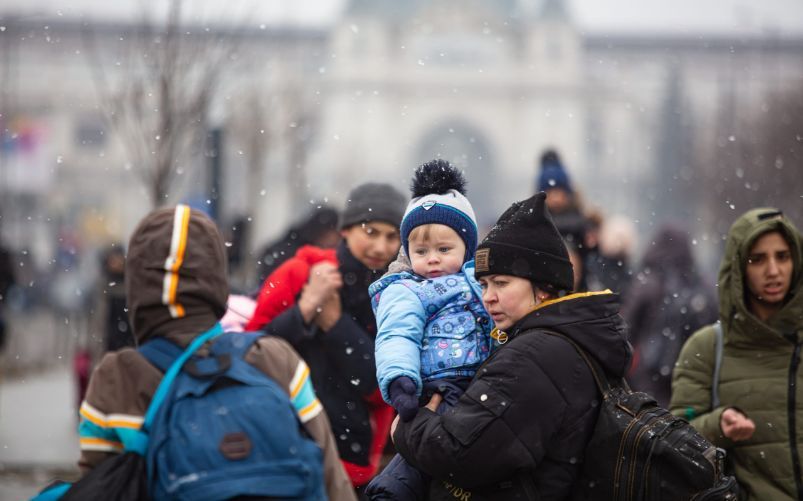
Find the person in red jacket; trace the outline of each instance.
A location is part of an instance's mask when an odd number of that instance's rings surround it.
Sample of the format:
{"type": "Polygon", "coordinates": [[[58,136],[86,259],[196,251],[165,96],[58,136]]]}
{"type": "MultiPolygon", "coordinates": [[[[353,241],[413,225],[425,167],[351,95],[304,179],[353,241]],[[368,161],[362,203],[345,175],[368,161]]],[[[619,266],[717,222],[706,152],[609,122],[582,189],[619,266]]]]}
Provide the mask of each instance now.
{"type": "Polygon", "coordinates": [[[389,185],[368,183],[351,190],[339,225],[343,239],[336,249],[323,249],[312,246],[302,247],[266,279],[259,293],[256,310],[245,330],[262,329],[289,342],[307,362],[315,391],[329,416],[341,459],[355,487],[360,491],[377,472],[380,458],[388,437],[393,410],[382,401],[375,376],[374,343],[376,324],[367,287],[381,276],[400,249],[399,225],[406,206],[405,196],[389,185]]]}

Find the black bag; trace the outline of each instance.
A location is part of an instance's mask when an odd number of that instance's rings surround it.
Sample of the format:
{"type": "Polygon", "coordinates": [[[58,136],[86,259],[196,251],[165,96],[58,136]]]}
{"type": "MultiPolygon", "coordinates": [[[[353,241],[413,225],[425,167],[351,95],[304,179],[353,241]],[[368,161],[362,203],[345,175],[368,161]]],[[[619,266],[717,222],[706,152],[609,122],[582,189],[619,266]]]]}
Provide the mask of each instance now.
{"type": "Polygon", "coordinates": [[[72,486],[60,501],[99,499],[111,499],[119,501],[133,501],[148,500],[146,460],[142,455],[134,452],[127,452],[118,456],[110,458],[102,462],[72,486]]]}
{"type": "Polygon", "coordinates": [[[623,379],[612,384],[598,362],[569,338],[557,332],[540,331],[566,339],[573,346],[588,365],[603,397],[602,403],[592,437],[585,450],[583,468],[573,493],[573,499],[615,501],[736,500],[737,485],[734,478],[724,474],[724,451],[717,448],[696,431],[687,421],[671,414],[646,393],[631,391],[623,379]]]}
{"type": "Polygon", "coordinates": [[[104,460],[78,481],[73,484],[58,482],[50,485],[33,498],[32,501],[78,501],[98,499],[105,499],[119,501],[149,501],[147,486],[146,458],[135,452],[127,452],[104,460]]]}

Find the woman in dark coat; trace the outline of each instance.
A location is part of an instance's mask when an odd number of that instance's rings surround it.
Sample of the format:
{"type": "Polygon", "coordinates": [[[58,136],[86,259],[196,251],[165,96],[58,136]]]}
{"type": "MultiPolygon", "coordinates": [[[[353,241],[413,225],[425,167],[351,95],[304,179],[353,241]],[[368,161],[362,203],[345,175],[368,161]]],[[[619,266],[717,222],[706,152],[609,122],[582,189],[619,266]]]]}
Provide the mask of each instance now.
{"type": "Polygon", "coordinates": [[[476,250],[476,275],[483,287],[483,303],[497,326],[493,334],[502,345],[485,363],[455,407],[442,416],[432,411],[440,401],[438,395],[409,422],[396,422],[392,435],[398,450],[405,459],[434,478],[429,499],[571,499],[583,462],[583,453],[595,424],[601,398],[589,369],[574,347],[565,339],[548,333],[554,331],[568,337],[595,357],[612,377],[623,377],[629,365],[631,352],[616,295],[606,292],[565,294],[572,289],[573,275],[566,248],[545,207],[545,193],[540,193],[509,208],[476,250]]]}

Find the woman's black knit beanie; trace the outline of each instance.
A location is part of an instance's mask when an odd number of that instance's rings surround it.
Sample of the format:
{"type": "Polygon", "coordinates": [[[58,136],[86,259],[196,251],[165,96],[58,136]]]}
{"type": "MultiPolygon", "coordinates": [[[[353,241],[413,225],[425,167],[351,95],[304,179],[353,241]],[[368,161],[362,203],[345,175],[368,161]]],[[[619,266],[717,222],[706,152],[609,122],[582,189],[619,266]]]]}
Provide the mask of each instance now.
{"type": "Polygon", "coordinates": [[[494,274],[511,275],[554,286],[558,290],[571,291],[573,287],[573,269],[564,243],[545,205],[546,196],[545,192],[539,192],[527,200],[516,202],[501,215],[496,224],[478,247],[475,255],[476,277],[494,274]]]}

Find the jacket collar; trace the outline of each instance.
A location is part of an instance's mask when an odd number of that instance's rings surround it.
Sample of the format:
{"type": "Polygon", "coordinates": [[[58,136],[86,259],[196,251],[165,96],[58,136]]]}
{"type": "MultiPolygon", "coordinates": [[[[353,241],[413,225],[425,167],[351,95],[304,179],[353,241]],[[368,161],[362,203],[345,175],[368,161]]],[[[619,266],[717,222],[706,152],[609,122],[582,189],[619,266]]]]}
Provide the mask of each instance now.
{"type": "Polygon", "coordinates": [[[589,354],[595,357],[605,370],[614,376],[623,377],[629,367],[632,353],[632,349],[627,340],[627,326],[618,314],[619,308],[618,294],[607,291],[577,293],[541,303],[535,307],[506,333],[496,330],[491,334],[501,345],[508,339],[515,339],[526,331],[537,330],[556,331],[570,338],[589,354]]]}
{"type": "Polygon", "coordinates": [[[350,251],[345,241],[341,241],[338,245],[336,253],[340,271],[343,275],[344,281],[346,286],[359,286],[367,289],[370,284],[381,277],[384,273],[386,269],[375,270],[371,270],[359,261],[350,251]],[[349,276],[345,275],[352,274],[349,276]]]}
{"type": "Polygon", "coordinates": [[[613,294],[610,289],[607,289],[603,291],[580,292],[571,294],[561,297],[544,301],[533,307],[531,311],[535,311],[549,306],[555,304],[566,301],[574,300],[580,298],[589,297],[598,295],[602,295],[613,294]]]}
{"type": "Polygon", "coordinates": [[[589,292],[580,292],[571,294],[542,302],[535,306],[528,312],[515,324],[509,330],[509,332],[503,331],[496,327],[491,331],[491,336],[502,344],[503,344],[509,339],[519,334],[522,329],[528,327],[522,327],[525,320],[534,312],[550,306],[556,304],[581,298],[599,295],[613,294],[609,288],[603,291],[589,292]]]}

